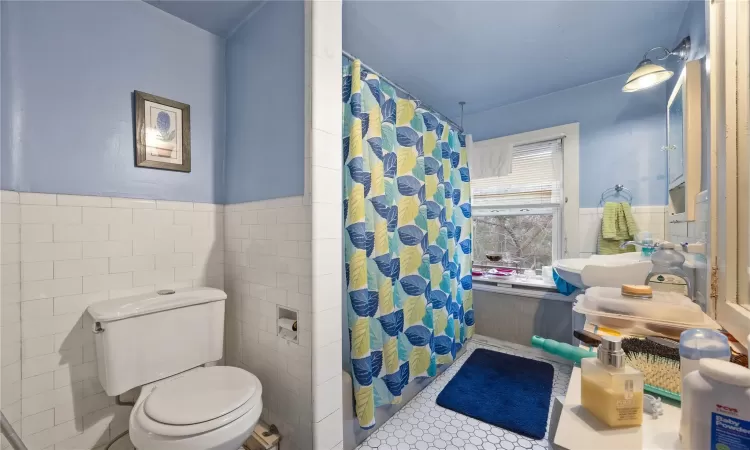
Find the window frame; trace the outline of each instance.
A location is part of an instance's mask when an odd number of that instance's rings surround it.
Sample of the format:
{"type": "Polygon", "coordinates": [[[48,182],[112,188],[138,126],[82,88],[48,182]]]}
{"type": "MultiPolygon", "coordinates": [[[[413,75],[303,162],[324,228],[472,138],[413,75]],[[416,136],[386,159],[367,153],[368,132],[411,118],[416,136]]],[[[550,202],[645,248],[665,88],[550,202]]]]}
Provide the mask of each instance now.
{"type": "MultiPolygon", "coordinates": [[[[559,227],[560,243],[557,259],[578,257],[580,251],[579,232],[579,122],[541,129],[474,142],[474,146],[488,146],[511,149],[515,146],[548,140],[562,139],[563,167],[563,198],[562,209],[557,211],[561,216],[562,227],[559,227]]],[[[472,205],[472,211],[493,207],[490,205],[472,205]]],[[[523,208],[533,208],[532,204],[523,208]]],[[[513,208],[504,208],[497,206],[503,209],[515,209],[513,208]]]]}
{"type": "Polygon", "coordinates": [[[750,298],[748,269],[750,265],[750,203],[750,149],[748,137],[750,100],[750,6],[746,0],[713,0],[709,7],[709,19],[710,103],[711,131],[710,203],[711,213],[709,250],[711,294],[707,313],[713,317],[745,346],[750,330],[750,298]]]}
{"type": "MultiPolygon", "coordinates": [[[[477,217],[500,217],[530,215],[553,215],[552,262],[561,259],[563,244],[563,235],[562,230],[564,226],[562,219],[562,215],[559,207],[551,206],[550,205],[538,206],[531,205],[522,207],[512,208],[503,207],[499,206],[495,207],[484,205],[472,210],[472,218],[477,217]]],[[[529,269],[526,267],[520,267],[520,269],[529,269]]],[[[472,224],[473,229],[476,225],[472,224]]]]}

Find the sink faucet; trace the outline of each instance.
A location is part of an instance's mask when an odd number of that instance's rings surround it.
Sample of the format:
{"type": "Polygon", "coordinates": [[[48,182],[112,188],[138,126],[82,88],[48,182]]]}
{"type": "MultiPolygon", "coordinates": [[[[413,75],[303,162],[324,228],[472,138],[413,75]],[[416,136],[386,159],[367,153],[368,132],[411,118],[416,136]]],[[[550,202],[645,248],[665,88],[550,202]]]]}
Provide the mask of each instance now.
{"type": "Polygon", "coordinates": [[[621,249],[623,249],[627,247],[628,246],[632,245],[636,245],[638,243],[635,241],[628,241],[623,243],[618,247],[621,249]]]}

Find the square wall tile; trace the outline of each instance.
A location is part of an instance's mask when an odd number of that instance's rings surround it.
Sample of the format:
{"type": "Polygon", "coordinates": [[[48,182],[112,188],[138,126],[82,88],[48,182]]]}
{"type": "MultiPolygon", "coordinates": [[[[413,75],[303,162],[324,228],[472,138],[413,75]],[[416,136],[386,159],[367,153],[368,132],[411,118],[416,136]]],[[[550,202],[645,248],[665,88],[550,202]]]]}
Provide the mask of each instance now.
{"type": "MultiPolygon", "coordinates": [[[[28,281],[51,280],[53,277],[53,261],[43,261],[39,262],[21,263],[21,277],[24,281],[28,281]]],[[[63,262],[62,260],[57,262],[63,262]]]]}
{"type": "Polygon", "coordinates": [[[28,205],[57,205],[57,196],[54,194],[36,193],[20,192],[20,203],[28,205]]]}
{"type": "Polygon", "coordinates": [[[324,419],[334,412],[342,407],[342,376],[340,374],[331,378],[322,384],[313,387],[313,421],[318,422],[324,419]]]}
{"type": "Polygon", "coordinates": [[[327,417],[313,424],[314,446],[314,450],[330,450],[335,448],[343,439],[343,415],[341,409],[337,409],[327,417]]]}
{"type": "Polygon", "coordinates": [[[341,171],[343,166],[343,160],[340,131],[338,134],[333,134],[314,128],[311,132],[312,159],[311,164],[315,166],[324,167],[341,171]]]}
{"type": "Polygon", "coordinates": [[[343,269],[342,246],[342,241],[339,237],[332,239],[316,239],[312,241],[313,255],[313,275],[318,276],[337,273],[341,273],[343,269]]]}
{"type": "Polygon", "coordinates": [[[82,216],[81,207],[56,206],[26,205],[21,204],[21,213],[22,223],[27,224],[39,223],[50,224],[80,224],[82,220],[82,216]]]}
{"type": "Polygon", "coordinates": [[[318,1],[313,3],[312,14],[312,29],[310,30],[312,40],[311,51],[312,55],[333,60],[340,61],[342,49],[342,1],[318,1]]]}
{"type": "Polygon", "coordinates": [[[323,203],[334,204],[341,208],[343,197],[341,175],[341,169],[332,169],[324,167],[312,166],[312,199],[313,205],[316,203],[323,203]]]}
{"type": "Polygon", "coordinates": [[[313,349],[312,355],[313,365],[312,369],[313,383],[316,386],[322,384],[331,378],[341,373],[342,341],[335,341],[323,347],[313,349]]]}
{"type": "Polygon", "coordinates": [[[343,231],[343,215],[342,202],[336,203],[313,203],[312,230],[312,235],[313,239],[327,239],[336,238],[341,239],[343,231]]]}
{"type": "MultiPolygon", "coordinates": [[[[312,313],[312,320],[313,328],[312,332],[313,348],[321,348],[335,342],[340,342],[342,338],[342,309],[339,305],[335,307],[327,310],[312,313]]],[[[338,296],[340,301],[341,295],[338,296]]]]}
{"type": "Polygon", "coordinates": [[[341,64],[341,59],[318,56],[313,55],[311,59],[311,68],[313,100],[312,109],[312,128],[327,132],[335,136],[341,134],[341,124],[342,106],[340,97],[342,89],[341,64]]]}
{"type": "Polygon", "coordinates": [[[61,206],[76,206],[99,207],[112,207],[112,198],[108,197],[72,195],[69,195],[57,194],[57,204],[61,206]]]}

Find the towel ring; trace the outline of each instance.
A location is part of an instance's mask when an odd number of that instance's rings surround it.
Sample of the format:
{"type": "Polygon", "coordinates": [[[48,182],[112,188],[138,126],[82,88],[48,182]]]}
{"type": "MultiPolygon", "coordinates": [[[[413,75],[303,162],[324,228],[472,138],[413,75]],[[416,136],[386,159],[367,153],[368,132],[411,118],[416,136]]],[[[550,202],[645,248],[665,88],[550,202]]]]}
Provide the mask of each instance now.
{"type": "Polygon", "coordinates": [[[605,202],[607,197],[611,196],[618,197],[623,197],[628,203],[632,205],[633,195],[631,191],[622,184],[616,184],[615,186],[604,190],[601,195],[600,199],[599,206],[603,206],[605,202]]]}

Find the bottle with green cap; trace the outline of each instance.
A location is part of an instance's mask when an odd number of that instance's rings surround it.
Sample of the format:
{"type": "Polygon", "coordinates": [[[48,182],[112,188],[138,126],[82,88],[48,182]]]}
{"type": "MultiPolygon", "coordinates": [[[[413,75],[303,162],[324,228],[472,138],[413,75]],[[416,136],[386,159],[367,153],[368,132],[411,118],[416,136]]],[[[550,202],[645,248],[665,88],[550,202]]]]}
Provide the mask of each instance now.
{"type": "Polygon", "coordinates": [[[546,352],[574,362],[580,365],[581,359],[585,358],[596,357],[596,353],[582,348],[550,339],[546,339],[538,336],[533,336],[531,340],[532,346],[543,350],[546,352]]]}

